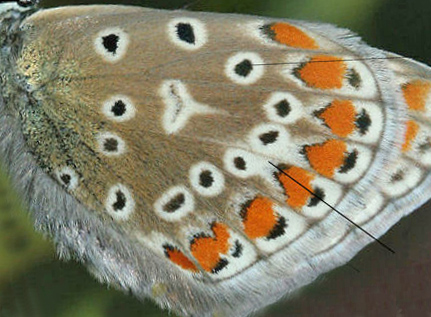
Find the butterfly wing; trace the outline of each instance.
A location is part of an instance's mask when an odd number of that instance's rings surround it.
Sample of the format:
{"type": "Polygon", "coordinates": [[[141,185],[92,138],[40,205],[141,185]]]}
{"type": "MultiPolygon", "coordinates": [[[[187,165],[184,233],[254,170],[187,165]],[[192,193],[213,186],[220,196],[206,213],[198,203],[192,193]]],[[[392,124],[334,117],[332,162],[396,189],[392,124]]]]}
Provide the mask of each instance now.
{"type": "Polygon", "coordinates": [[[6,103],[2,113],[13,113],[13,119],[3,119],[3,148],[15,153],[19,159],[9,163],[17,181],[26,189],[39,226],[52,235],[62,256],[74,256],[86,263],[100,280],[131,290],[137,297],[151,297],[161,305],[185,315],[245,315],[270,303],[312,281],[320,274],[346,262],[373,240],[291,179],[289,175],[375,235],[380,236],[400,218],[428,198],[430,193],[418,191],[427,183],[426,156],[415,160],[416,153],[425,147],[420,131],[428,129],[424,114],[409,109],[408,80],[429,78],[427,66],[385,60],[387,53],[368,47],[348,31],[326,25],[246,16],[152,10],[129,7],[89,6],[40,11],[27,19],[21,27],[23,45],[16,61],[18,75],[25,79],[25,86],[11,80],[10,86],[26,87],[28,96],[16,96],[6,103]],[[400,166],[409,166],[412,158],[420,172],[419,182],[399,175],[400,166]]]}

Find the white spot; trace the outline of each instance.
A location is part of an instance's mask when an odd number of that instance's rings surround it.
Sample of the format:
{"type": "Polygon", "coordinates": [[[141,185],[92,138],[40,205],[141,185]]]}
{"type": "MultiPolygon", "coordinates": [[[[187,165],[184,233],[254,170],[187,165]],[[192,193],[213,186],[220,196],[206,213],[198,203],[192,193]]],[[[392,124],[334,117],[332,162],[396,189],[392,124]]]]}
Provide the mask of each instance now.
{"type": "Polygon", "coordinates": [[[272,166],[269,165],[267,160],[259,156],[253,154],[247,151],[240,149],[233,148],[229,148],[225,153],[223,160],[225,169],[230,173],[240,178],[246,178],[258,175],[261,176],[267,177],[267,170],[272,166]]]}
{"type": "Polygon", "coordinates": [[[228,59],[226,63],[225,69],[225,73],[228,78],[234,82],[241,85],[247,85],[252,84],[256,82],[263,76],[264,72],[264,62],[262,58],[256,53],[252,52],[239,52],[228,59]]]}
{"type": "Polygon", "coordinates": [[[78,185],[79,178],[75,171],[71,168],[67,166],[62,168],[55,171],[55,174],[58,180],[66,189],[71,190],[75,190],[78,185]]]}
{"type": "Polygon", "coordinates": [[[427,125],[414,121],[419,127],[417,134],[410,142],[410,149],[404,153],[414,160],[428,167],[431,166],[431,129],[427,125]]]}
{"type": "Polygon", "coordinates": [[[104,60],[108,62],[113,63],[117,62],[123,58],[126,53],[129,42],[129,36],[122,29],[114,27],[115,28],[108,28],[103,30],[98,33],[96,38],[94,42],[95,49],[98,54],[101,55],[104,60]]]}
{"type": "Polygon", "coordinates": [[[135,209],[135,203],[131,193],[123,184],[118,184],[113,186],[109,189],[108,194],[105,205],[106,210],[114,219],[119,220],[126,220],[135,209]]]}
{"type": "Polygon", "coordinates": [[[274,158],[278,158],[282,160],[286,160],[290,155],[292,151],[292,142],[290,142],[290,135],[282,125],[272,123],[270,124],[261,124],[254,128],[251,132],[248,137],[248,142],[253,150],[262,154],[268,157],[274,158]]]}
{"type": "Polygon", "coordinates": [[[223,191],[225,187],[225,180],[223,175],[221,171],[213,165],[207,162],[200,162],[191,167],[189,174],[191,184],[196,191],[201,195],[210,197],[219,195],[223,191]]]}
{"type": "Polygon", "coordinates": [[[268,119],[271,121],[283,124],[291,124],[297,121],[303,114],[303,103],[290,93],[286,92],[273,92],[270,97],[263,107],[266,112],[268,119]]]}
{"type": "Polygon", "coordinates": [[[186,126],[191,116],[198,114],[206,114],[217,113],[220,112],[204,104],[201,104],[195,101],[192,96],[188,92],[186,87],[180,80],[165,80],[161,86],[160,93],[163,99],[165,106],[165,110],[163,114],[162,123],[163,128],[167,134],[173,134],[177,133],[186,126]]]}
{"type": "Polygon", "coordinates": [[[423,172],[420,168],[408,161],[402,160],[395,166],[391,169],[392,171],[384,183],[382,187],[382,191],[386,194],[391,197],[397,197],[401,196],[414,189],[418,184],[423,176],[423,172]]]}
{"type": "Polygon", "coordinates": [[[355,213],[354,215],[350,215],[344,214],[349,217],[358,224],[363,224],[367,222],[371,219],[383,208],[384,200],[382,194],[374,190],[370,196],[371,197],[367,197],[366,203],[361,208],[357,208],[353,210],[355,213]]]}
{"type": "Polygon", "coordinates": [[[166,191],[154,204],[155,211],[157,215],[164,219],[168,221],[177,221],[184,217],[188,214],[194,210],[194,206],[195,204],[193,195],[189,191],[185,186],[175,186],[166,191]]]}
{"type": "Polygon", "coordinates": [[[110,98],[104,102],[102,109],[103,112],[108,119],[118,122],[123,122],[131,119],[136,115],[136,110],[134,105],[130,98],[122,95],[115,95],[110,98]]]}
{"type": "Polygon", "coordinates": [[[207,42],[208,37],[205,25],[200,21],[196,19],[192,18],[184,17],[179,18],[175,18],[169,22],[167,30],[169,37],[173,43],[179,46],[180,48],[188,50],[196,50],[204,46],[207,42]]]}
{"type": "Polygon", "coordinates": [[[98,148],[100,152],[107,156],[119,156],[125,153],[126,149],[126,145],[124,141],[118,136],[115,134],[108,132],[104,132],[106,133],[101,133],[99,134],[97,139],[98,143],[98,148]]]}

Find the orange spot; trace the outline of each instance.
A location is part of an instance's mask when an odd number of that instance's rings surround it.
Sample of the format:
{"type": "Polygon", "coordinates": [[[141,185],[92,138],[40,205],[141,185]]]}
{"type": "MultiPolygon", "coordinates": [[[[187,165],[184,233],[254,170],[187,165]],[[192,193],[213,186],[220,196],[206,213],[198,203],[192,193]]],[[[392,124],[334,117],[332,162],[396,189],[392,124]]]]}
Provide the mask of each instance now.
{"type": "Polygon", "coordinates": [[[318,115],[332,131],[336,135],[342,137],[346,137],[354,131],[355,127],[355,119],[356,113],[355,108],[351,100],[335,100],[318,115]]]}
{"type": "Polygon", "coordinates": [[[254,239],[268,236],[276,224],[278,219],[273,210],[273,204],[269,198],[263,197],[256,197],[246,208],[243,222],[244,228],[245,233],[249,238],[254,239]]]}
{"type": "Polygon", "coordinates": [[[329,140],[322,144],[318,144],[305,147],[306,154],[311,166],[319,173],[324,176],[328,177],[332,177],[336,169],[340,167],[344,164],[344,156],[347,149],[346,145],[343,141],[337,140],[329,140]]]}
{"type": "Polygon", "coordinates": [[[199,237],[194,240],[191,245],[191,251],[193,255],[200,264],[204,270],[210,272],[216,267],[220,260],[220,254],[226,254],[229,249],[229,243],[228,241],[230,236],[226,225],[220,223],[216,223],[212,226],[212,230],[214,234],[214,237],[199,237]]]}
{"type": "Polygon", "coordinates": [[[406,84],[402,88],[404,97],[409,109],[414,110],[420,111],[424,111],[427,97],[430,92],[431,88],[431,83],[427,81],[419,80],[415,80],[406,84]]]}
{"type": "Polygon", "coordinates": [[[403,152],[407,152],[411,147],[411,143],[417,135],[419,129],[419,125],[415,122],[411,120],[409,120],[406,125],[407,127],[406,131],[404,145],[403,143],[402,150],[403,152]]]}
{"type": "Polygon", "coordinates": [[[282,44],[293,47],[307,49],[317,49],[319,48],[315,41],[304,32],[301,30],[287,23],[276,23],[271,26],[271,30],[275,33],[274,40],[282,44]]]}
{"type": "MultiPolygon", "coordinates": [[[[284,174],[280,173],[278,176],[278,179],[282,185],[285,191],[286,196],[288,196],[286,201],[289,206],[293,208],[301,208],[305,206],[311,194],[306,190],[284,174]]],[[[285,169],[284,172],[300,183],[307,188],[311,190],[312,189],[311,182],[314,178],[312,174],[299,167],[290,167],[292,168],[285,169]]]]}
{"type": "Polygon", "coordinates": [[[194,272],[198,271],[198,270],[192,261],[191,261],[179,250],[175,248],[171,247],[165,247],[165,251],[170,260],[184,269],[194,271],[194,272]]]}
{"type": "Polygon", "coordinates": [[[341,61],[339,57],[322,55],[320,56],[315,56],[308,62],[297,70],[298,77],[302,80],[309,86],[314,88],[323,89],[337,89],[342,88],[343,84],[343,80],[347,70],[347,67],[344,61],[341,61]]]}

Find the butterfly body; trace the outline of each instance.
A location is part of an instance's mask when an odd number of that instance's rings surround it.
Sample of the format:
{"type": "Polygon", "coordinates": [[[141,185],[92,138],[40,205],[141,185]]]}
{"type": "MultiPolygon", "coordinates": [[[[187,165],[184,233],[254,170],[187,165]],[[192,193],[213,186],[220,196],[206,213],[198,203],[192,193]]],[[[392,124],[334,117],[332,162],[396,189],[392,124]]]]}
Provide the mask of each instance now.
{"type": "Polygon", "coordinates": [[[38,228],[52,236],[62,257],[75,257],[86,264],[99,279],[133,292],[138,298],[151,297],[161,305],[186,316],[246,315],[313,281],[317,276],[347,262],[372,239],[317,198],[323,199],[377,237],[429,198],[431,153],[430,106],[430,68],[414,61],[393,59],[398,56],[367,46],[348,31],[322,24],[247,16],[158,10],[121,6],[79,6],[37,11],[3,10],[1,24],[4,53],[0,56],[2,77],[1,138],[2,157],[30,205],[38,228]],[[286,176],[292,176],[319,197],[313,195],[286,176]]]}

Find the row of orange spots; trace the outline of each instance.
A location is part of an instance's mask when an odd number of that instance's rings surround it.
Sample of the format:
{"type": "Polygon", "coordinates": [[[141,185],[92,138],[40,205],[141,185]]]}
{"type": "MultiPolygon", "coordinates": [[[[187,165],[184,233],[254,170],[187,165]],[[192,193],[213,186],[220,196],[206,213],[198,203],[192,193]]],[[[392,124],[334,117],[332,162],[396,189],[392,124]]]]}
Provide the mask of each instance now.
{"type": "Polygon", "coordinates": [[[322,175],[328,177],[332,177],[334,174],[336,169],[340,168],[344,164],[345,154],[347,150],[347,146],[345,142],[338,140],[331,139],[321,144],[310,145],[305,147],[305,153],[312,168],[322,175]]]}
{"type": "Polygon", "coordinates": [[[249,203],[242,212],[244,229],[245,234],[251,239],[255,239],[269,236],[271,232],[276,225],[278,220],[278,216],[274,213],[273,206],[273,202],[267,197],[258,196],[251,201],[249,203]]]}
{"type": "Polygon", "coordinates": [[[344,79],[347,72],[347,66],[345,62],[338,57],[334,56],[317,55],[307,62],[302,65],[295,71],[296,75],[310,87],[320,89],[338,89],[342,88],[344,79]]]}
{"type": "Polygon", "coordinates": [[[325,123],[332,131],[336,135],[342,137],[346,137],[352,133],[355,129],[356,111],[352,101],[348,100],[334,100],[331,104],[317,114],[318,117],[322,119],[325,123]]]}
{"type": "Polygon", "coordinates": [[[405,136],[405,140],[403,144],[402,149],[403,152],[407,152],[411,147],[411,143],[415,138],[416,137],[419,130],[419,125],[415,122],[413,120],[409,120],[408,122],[407,120],[406,127],[407,125],[405,136]]]}
{"type": "Polygon", "coordinates": [[[270,28],[273,33],[273,39],[278,42],[282,44],[292,47],[306,49],[317,49],[320,47],[316,43],[314,39],[309,36],[303,31],[291,25],[291,24],[279,22],[280,23],[275,23],[270,26],[270,28]]]}
{"type": "Polygon", "coordinates": [[[219,223],[213,223],[212,230],[215,237],[201,237],[195,238],[191,244],[191,250],[192,254],[202,267],[205,270],[209,272],[213,271],[217,266],[221,259],[220,254],[226,254],[229,250],[229,239],[230,235],[228,231],[228,227],[226,225],[219,223]]]}
{"type": "Polygon", "coordinates": [[[428,95],[431,91],[431,82],[422,80],[415,80],[410,82],[403,85],[402,89],[405,100],[410,110],[424,111],[428,95]]]}
{"type": "Polygon", "coordinates": [[[285,172],[277,174],[277,178],[281,184],[285,191],[285,195],[287,196],[286,202],[290,207],[295,208],[301,208],[305,206],[307,202],[311,195],[307,190],[300,186],[283,173],[286,173],[298,182],[308,189],[312,188],[311,182],[315,179],[315,176],[309,172],[301,168],[293,166],[288,168],[282,170],[285,172]]]}

